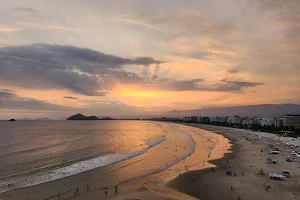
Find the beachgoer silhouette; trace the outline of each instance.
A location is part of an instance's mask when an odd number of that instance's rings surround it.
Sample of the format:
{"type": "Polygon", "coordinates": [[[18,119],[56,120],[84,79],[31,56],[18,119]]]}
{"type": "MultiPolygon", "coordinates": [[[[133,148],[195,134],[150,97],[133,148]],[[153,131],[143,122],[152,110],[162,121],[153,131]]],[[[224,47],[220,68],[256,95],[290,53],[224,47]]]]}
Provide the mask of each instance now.
{"type": "Polygon", "coordinates": [[[77,187],[76,193],[78,196],[79,189],[77,187]]]}
{"type": "Polygon", "coordinates": [[[118,186],[116,184],[115,189],[115,193],[118,193],[118,186]]]}

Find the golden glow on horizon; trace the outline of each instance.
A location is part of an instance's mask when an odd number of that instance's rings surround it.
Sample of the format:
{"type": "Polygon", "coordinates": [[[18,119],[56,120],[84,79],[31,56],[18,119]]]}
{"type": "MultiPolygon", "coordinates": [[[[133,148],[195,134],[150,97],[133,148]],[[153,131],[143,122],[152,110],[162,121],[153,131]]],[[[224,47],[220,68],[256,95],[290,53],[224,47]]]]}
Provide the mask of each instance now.
{"type": "Polygon", "coordinates": [[[122,86],[114,91],[114,92],[120,96],[129,97],[148,97],[146,98],[158,97],[162,95],[162,93],[158,91],[149,90],[149,91],[142,90],[138,89],[128,86],[122,87],[122,86]]]}

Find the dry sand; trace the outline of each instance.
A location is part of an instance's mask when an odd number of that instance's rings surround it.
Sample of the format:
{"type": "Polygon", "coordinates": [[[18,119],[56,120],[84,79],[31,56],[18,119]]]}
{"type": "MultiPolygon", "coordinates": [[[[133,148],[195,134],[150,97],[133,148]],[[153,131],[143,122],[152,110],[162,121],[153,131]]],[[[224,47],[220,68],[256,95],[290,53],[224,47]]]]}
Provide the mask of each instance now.
{"type": "MultiPolygon", "coordinates": [[[[169,183],[172,188],[203,200],[231,200],[239,198],[243,200],[294,200],[300,200],[300,162],[286,162],[285,159],[294,150],[287,146],[285,142],[299,144],[299,141],[289,138],[279,138],[273,134],[249,131],[231,128],[220,127],[204,125],[191,125],[208,130],[212,130],[222,134],[231,140],[233,145],[232,148],[233,153],[226,155],[221,159],[209,161],[217,166],[214,171],[208,169],[192,171],[182,174],[169,183]],[[268,179],[268,172],[280,173],[284,171],[289,171],[292,176],[283,181],[268,179]],[[280,155],[268,155],[269,149],[267,144],[273,144],[280,149],[280,155]],[[266,157],[269,157],[278,160],[278,164],[266,164],[266,157]],[[232,169],[236,176],[229,176],[225,174],[226,169],[232,169]],[[264,175],[256,175],[262,167],[264,171],[264,175]],[[196,180],[191,182],[191,176],[195,176],[196,180]],[[266,191],[266,186],[272,187],[266,191]],[[203,184],[207,184],[207,187],[203,187],[203,184]]],[[[299,146],[296,150],[300,151],[299,146]]]]}

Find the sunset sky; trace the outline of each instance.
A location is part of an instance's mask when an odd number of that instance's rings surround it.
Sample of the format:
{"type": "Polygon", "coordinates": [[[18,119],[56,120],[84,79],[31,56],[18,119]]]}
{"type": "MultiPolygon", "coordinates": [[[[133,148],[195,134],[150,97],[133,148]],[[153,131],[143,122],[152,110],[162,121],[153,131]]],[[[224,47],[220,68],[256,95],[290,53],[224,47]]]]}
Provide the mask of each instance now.
{"type": "Polygon", "coordinates": [[[86,115],[125,117],[155,115],[163,113],[169,110],[272,103],[300,103],[300,0],[294,0],[150,0],[100,0],[96,1],[72,0],[0,0],[0,119],[34,117],[62,118],[79,112],[86,115]]]}

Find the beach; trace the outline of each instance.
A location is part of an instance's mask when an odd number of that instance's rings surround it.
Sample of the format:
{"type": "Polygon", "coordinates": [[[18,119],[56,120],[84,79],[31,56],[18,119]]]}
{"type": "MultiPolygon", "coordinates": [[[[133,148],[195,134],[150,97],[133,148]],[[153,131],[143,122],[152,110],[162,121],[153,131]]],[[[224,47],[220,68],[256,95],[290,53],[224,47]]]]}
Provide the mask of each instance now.
{"type": "MultiPolygon", "coordinates": [[[[170,126],[180,127],[180,131],[188,132],[195,143],[195,148],[193,154],[181,160],[176,156],[188,146],[182,145],[180,141],[172,141],[171,137],[167,135],[166,141],[158,145],[159,149],[153,149],[161,152],[163,158],[163,154],[167,152],[172,151],[174,155],[173,159],[174,163],[166,169],[153,174],[128,180],[118,184],[118,192],[115,191],[115,185],[107,183],[108,191],[106,195],[103,186],[99,183],[104,179],[108,180],[102,168],[96,169],[68,177],[34,186],[19,189],[0,194],[0,199],[52,199],[75,199],[79,200],[108,199],[181,199],[191,200],[196,199],[208,200],[215,199],[266,199],[299,199],[300,193],[300,162],[286,162],[285,159],[292,150],[285,145],[286,142],[300,143],[298,140],[292,142],[287,138],[281,138],[285,141],[278,140],[274,141],[275,135],[238,129],[195,124],[177,125],[175,124],[170,126]],[[280,173],[283,171],[289,171],[292,176],[284,181],[272,180],[268,179],[268,172],[280,173]],[[280,149],[280,155],[268,155],[269,149],[268,144],[273,144],[280,149]],[[266,157],[271,157],[279,161],[277,164],[266,164],[266,157]],[[230,168],[237,176],[229,176],[224,172],[230,168]],[[257,175],[261,167],[264,171],[264,175],[257,175]],[[266,190],[266,185],[271,187],[266,190]]],[[[110,165],[106,167],[108,171],[118,170],[122,169],[124,174],[129,172],[127,167],[131,165],[135,166],[139,169],[145,167],[137,165],[140,162],[138,156],[123,162],[110,165]]]]}
{"type": "Polygon", "coordinates": [[[291,152],[297,149],[292,149],[285,143],[291,143],[299,145],[300,141],[296,139],[286,138],[278,138],[275,134],[264,133],[238,129],[203,125],[191,125],[201,128],[217,132],[222,134],[230,140],[232,144],[232,153],[226,154],[222,159],[208,161],[217,166],[214,171],[210,169],[191,171],[177,177],[169,183],[172,188],[203,200],[222,199],[226,200],[239,199],[251,200],[255,199],[266,200],[284,199],[295,200],[300,198],[300,162],[286,162],[285,160],[291,152]],[[268,178],[268,173],[281,173],[284,171],[289,171],[292,176],[283,181],[277,180],[272,180],[268,178]],[[268,155],[269,149],[267,144],[273,144],[280,149],[279,155],[268,155]],[[266,158],[270,157],[277,160],[278,164],[266,164],[266,158]],[[229,176],[224,172],[230,168],[237,176],[229,176]],[[263,169],[265,175],[258,175],[259,169],[263,169]],[[197,180],[191,181],[190,176],[195,176],[197,180]],[[272,187],[266,189],[267,185],[272,187]],[[207,186],[203,187],[203,184],[207,184],[207,186]]]}

